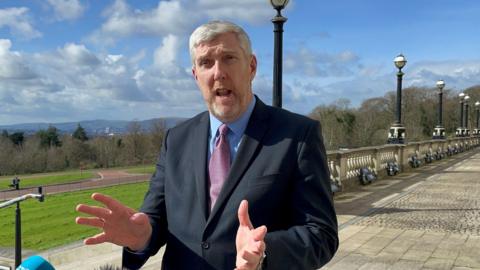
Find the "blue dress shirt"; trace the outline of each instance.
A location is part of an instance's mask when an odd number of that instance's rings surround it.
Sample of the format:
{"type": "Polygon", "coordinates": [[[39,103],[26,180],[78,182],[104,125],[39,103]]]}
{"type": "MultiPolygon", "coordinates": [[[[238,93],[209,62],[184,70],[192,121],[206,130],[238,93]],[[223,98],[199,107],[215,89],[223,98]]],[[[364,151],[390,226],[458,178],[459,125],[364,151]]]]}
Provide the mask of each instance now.
{"type": "MultiPolygon", "coordinates": [[[[227,125],[229,129],[227,136],[230,148],[231,162],[232,163],[236,156],[237,151],[240,145],[242,137],[254,108],[256,100],[256,96],[253,96],[252,100],[248,106],[246,111],[243,113],[239,119],[231,123],[228,123],[227,125]]],[[[210,113],[209,112],[210,123],[209,146],[209,153],[208,157],[210,158],[215,145],[216,140],[219,134],[218,131],[219,128],[223,123],[210,113]],[[214,136],[211,135],[214,134],[214,136]]]]}

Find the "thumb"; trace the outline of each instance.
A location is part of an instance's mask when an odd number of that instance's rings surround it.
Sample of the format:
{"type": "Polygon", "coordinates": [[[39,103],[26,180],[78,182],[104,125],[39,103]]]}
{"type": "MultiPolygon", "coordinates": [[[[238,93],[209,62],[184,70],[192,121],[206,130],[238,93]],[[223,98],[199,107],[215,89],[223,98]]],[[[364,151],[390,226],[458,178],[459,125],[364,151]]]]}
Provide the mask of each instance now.
{"type": "Polygon", "coordinates": [[[267,232],[267,227],[265,226],[261,226],[257,228],[253,231],[253,239],[256,241],[263,241],[267,232]]]}
{"type": "Polygon", "coordinates": [[[250,229],[253,229],[253,226],[250,220],[248,210],[248,201],[246,200],[242,200],[242,201],[240,204],[238,211],[238,217],[240,225],[241,226],[246,226],[250,229]]]}
{"type": "Polygon", "coordinates": [[[149,219],[147,215],[146,214],[141,212],[138,212],[134,214],[130,217],[130,220],[136,225],[143,225],[149,223],[149,219]]]}

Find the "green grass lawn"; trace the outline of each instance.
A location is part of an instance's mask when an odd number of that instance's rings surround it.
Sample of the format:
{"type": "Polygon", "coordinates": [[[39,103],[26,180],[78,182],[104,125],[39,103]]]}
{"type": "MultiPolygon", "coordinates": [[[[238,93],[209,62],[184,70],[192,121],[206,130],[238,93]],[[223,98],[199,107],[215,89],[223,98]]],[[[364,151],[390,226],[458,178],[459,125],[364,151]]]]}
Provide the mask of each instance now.
{"type": "MultiPolygon", "coordinates": [[[[99,229],[77,225],[74,218],[79,215],[75,210],[76,205],[80,203],[89,204],[96,204],[89,196],[94,192],[100,192],[112,196],[123,203],[133,208],[138,209],[142,201],[148,187],[148,182],[142,183],[128,184],[111,187],[92,190],[65,193],[47,196],[43,203],[33,200],[25,201],[21,203],[22,219],[22,248],[39,251],[74,242],[95,234],[99,232],[99,229]]],[[[0,210],[0,246],[5,247],[14,247],[15,206],[11,206],[0,210]]]]}
{"type": "MultiPolygon", "coordinates": [[[[19,176],[20,182],[20,187],[23,188],[35,186],[54,184],[66,183],[89,179],[97,177],[96,173],[89,171],[69,171],[69,172],[49,174],[44,174],[19,176]]],[[[14,177],[12,176],[10,177],[4,177],[0,178],[0,190],[12,189],[9,185],[14,177]]]]}

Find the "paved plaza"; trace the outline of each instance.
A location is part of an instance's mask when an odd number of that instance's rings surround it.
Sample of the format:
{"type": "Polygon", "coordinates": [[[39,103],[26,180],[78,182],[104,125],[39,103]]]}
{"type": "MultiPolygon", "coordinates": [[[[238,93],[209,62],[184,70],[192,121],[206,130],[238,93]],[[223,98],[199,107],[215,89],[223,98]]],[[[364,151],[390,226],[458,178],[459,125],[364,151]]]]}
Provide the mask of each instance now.
{"type": "MultiPolygon", "coordinates": [[[[348,192],[343,192],[334,196],[339,222],[340,247],[333,260],[321,269],[336,270],[359,269],[363,270],[392,269],[453,269],[457,270],[480,269],[480,149],[474,149],[393,177],[388,177],[348,192]]],[[[40,254],[52,262],[57,269],[96,269],[105,264],[120,264],[121,251],[119,247],[107,244],[94,247],[87,247],[78,242],[69,246],[47,251],[40,254]]],[[[159,255],[151,259],[143,269],[159,269],[163,249],[159,255]]]]}
{"type": "Polygon", "coordinates": [[[463,153],[453,158],[457,160],[443,160],[418,169],[414,171],[379,181],[370,186],[352,192],[341,194],[336,198],[336,205],[339,222],[340,247],[334,259],[322,269],[363,269],[367,270],[384,269],[480,269],[480,154],[477,149],[472,152],[463,153]]]}

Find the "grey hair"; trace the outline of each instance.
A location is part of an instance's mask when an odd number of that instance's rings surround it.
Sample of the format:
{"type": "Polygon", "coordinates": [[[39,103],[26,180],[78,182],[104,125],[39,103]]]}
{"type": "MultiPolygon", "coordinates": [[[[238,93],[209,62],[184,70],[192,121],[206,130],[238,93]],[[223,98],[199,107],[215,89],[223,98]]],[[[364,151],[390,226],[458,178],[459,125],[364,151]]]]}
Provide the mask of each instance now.
{"type": "Polygon", "coordinates": [[[244,51],[248,55],[252,55],[252,51],[251,44],[250,40],[246,32],[239,26],[231,22],[215,20],[216,21],[211,21],[197,27],[192,33],[189,40],[189,47],[190,55],[193,66],[195,66],[195,49],[200,43],[204,42],[208,42],[214,39],[218,36],[222,34],[229,33],[234,33],[237,37],[239,41],[240,46],[244,51]]]}

